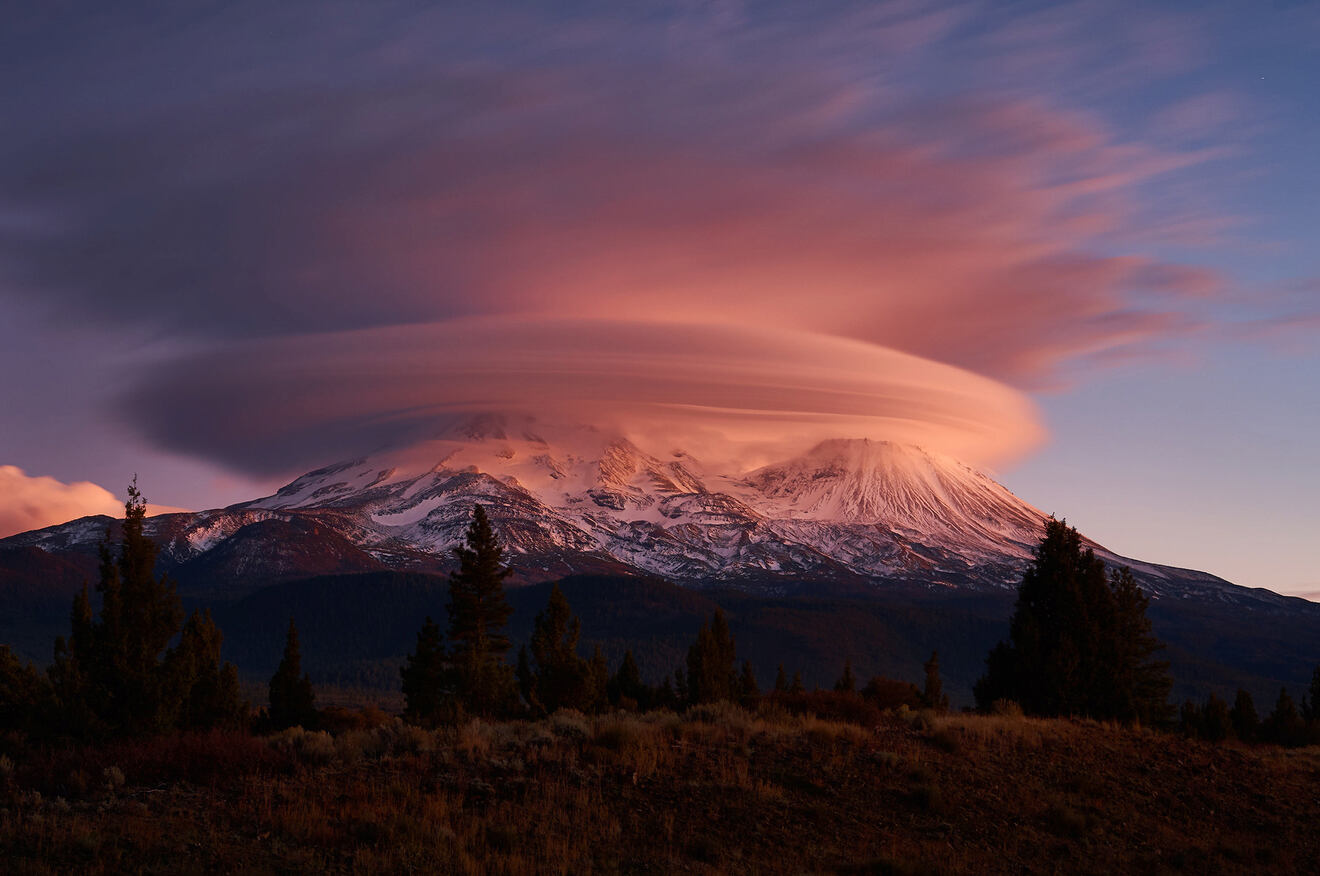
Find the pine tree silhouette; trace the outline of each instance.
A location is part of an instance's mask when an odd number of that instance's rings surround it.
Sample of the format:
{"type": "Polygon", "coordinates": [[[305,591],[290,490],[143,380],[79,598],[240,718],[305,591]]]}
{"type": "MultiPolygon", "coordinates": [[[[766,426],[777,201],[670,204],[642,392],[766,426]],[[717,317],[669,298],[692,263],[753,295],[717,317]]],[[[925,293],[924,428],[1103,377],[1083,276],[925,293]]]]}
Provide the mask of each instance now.
{"type": "Polygon", "coordinates": [[[836,692],[855,692],[857,686],[850,659],[846,659],[841,676],[835,683],[833,690],[836,692]]]}
{"type": "Polygon", "coordinates": [[[315,725],[317,716],[314,691],[309,676],[302,672],[299,640],[296,625],[291,617],[286,637],[286,642],[281,662],[269,682],[269,698],[268,721],[273,728],[278,729],[295,726],[311,727],[315,725]]]}
{"type": "Polygon", "coordinates": [[[545,609],[537,615],[530,643],[530,652],[535,664],[533,689],[537,701],[548,713],[564,707],[585,711],[591,710],[596,698],[595,683],[591,664],[576,653],[581,627],[580,620],[573,615],[567,599],[556,583],[552,588],[545,609]]]}
{"type": "Polygon", "coordinates": [[[407,655],[405,666],[400,668],[401,684],[405,700],[405,717],[412,721],[425,724],[435,723],[440,717],[447,700],[452,696],[452,680],[444,647],[443,636],[438,625],[428,616],[417,636],[416,650],[407,655]]]}
{"type": "Polygon", "coordinates": [[[503,661],[511,644],[504,630],[512,610],[504,597],[503,582],[511,572],[503,563],[503,552],[485,511],[480,505],[475,505],[464,545],[454,549],[460,565],[450,576],[449,629],[456,693],[460,702],[468,711],[481,716],[493,716],[509,712],[516,704],[516,685],[512,668],[503,661]]]}
{"type": "Polygon", "coordinates": [[[230,664],[220,665],[221,633],[208,614],[194,614],[182,628],[184,614],[175,583],[166,576],[155,577],[157,546],[145,533],[146,502],[134,480],[128,491],[118,550],[112,549],[109,530],[99,548],[99,575],[96,587],[102,602],[99,617],[94,617],[86,586],[73,600],[70,637],[56,639],[53,662],[48,672],[58,733],[81,738],[160,733],[167,730],[244,725],[248,706],[240,700],[236,669],[230,664]],[[166,649],[177,634],[180,638],[176,647],[166,649]]]}
{"type": "Polygon", "coordinates": [[[929,660],[924,664],[925,680],[923,691],[923,699],[928,707],[940,712],[947,712],[949,707],[948,697],[943,693],[942,680],[940,671],[938,651],[933,651],[929,660]]]}
{"type": "Polygon", "coordinates": [[[1238,739],[1245,742],[1252,742],[1258,737],[1260,723],[1257,711],[1250,693],[1243,689],[1238,689],[1233,707],[1230,712],[1230,719],[1235,734],[1238,739]]]}
{"type": "Polygon", "coordinates": [[[1145,614],[1147,602],[1128,569],[1119,569],[1107,578],[1104,564],[1065,521],[1048,518],[1044,535],[1021,582],[1007,640],[999,643],[987,656],[987,672],[973,687],[978,707],[987,712],[998,699],[1016,701],[1026,713],[1040,715],[1071,715],[1152,723],[1165,720],[1169,712],[1166,701],[1170,685],[1167,664],[1152,658],[1162,646],[1152,634],[1145,614]]]}
{"type": "Polygon", "coordinates": [[[733,699],[737,677],[735,673],[736,650],[734,640],[722,610],[717,608],[709,624],[703,624],[698,633],[697,641],[690,646],[687,659],[687,683],[691,703],[707,703],[733,699]]]}

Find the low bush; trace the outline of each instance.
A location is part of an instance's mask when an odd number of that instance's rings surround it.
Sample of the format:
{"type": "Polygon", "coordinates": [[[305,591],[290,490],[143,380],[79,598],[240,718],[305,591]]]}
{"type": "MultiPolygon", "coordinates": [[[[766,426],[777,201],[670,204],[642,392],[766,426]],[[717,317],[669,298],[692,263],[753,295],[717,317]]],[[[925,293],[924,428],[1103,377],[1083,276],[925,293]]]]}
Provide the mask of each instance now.
{"type": "Polygon", "coordinates": [[[786,692],[777,692],[766,698],[773,707],[778,707],[793,715],[808,715],[825,720],[845,722],[873,728],[884,720],[884,711],[874,700],[853,692],[816,690],[798,693],[786,692]]]}
{"type": "Polygon", "coordinates": [[[246,775],[287,773],[294,763],[290,752],[274,749],[262,739],[239,731],[212,730],[206,732],[177,734],[169,736],[119,740],[99,746],[32,751],[25,759],[22,767],[16,769],[16,778],[25,785],[51,793],[79,796],[98,789],[103,782],[92,781],[90,777],[111,777],[118,786],[126,780],[136,784],[147,784],[183,782],[209,786],[228,786],[246,775]]]}

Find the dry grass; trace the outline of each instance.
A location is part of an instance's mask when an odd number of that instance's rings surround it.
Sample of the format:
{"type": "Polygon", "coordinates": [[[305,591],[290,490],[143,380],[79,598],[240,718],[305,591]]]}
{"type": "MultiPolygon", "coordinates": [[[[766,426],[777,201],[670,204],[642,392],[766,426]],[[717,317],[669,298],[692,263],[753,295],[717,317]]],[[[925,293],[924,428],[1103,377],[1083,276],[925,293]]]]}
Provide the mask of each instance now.
{"type": "Polygon", "coordinates": [[[392,719],[348,720],[335,735],[294,730],[256,741],[216,736],[178,742],[148,744],[0,763],[0,851],[7,873],[249,871],[253,872],[636,873],[699,872],[979,873],[1060,872],[1313,872],[1320,844],[1314,825],[1320,814],[1320,751],[1223,747],[1093,723],[904,712],[865,726],[771,708],[755,711],[724,705],[673,714],[556,715],[541,722],[468,722],[459,727],[425,731],[392,719]],[[209,744],[228,769],[223,775],[197,770],[209,744]],[[237,751],[252,758],[241,769],[237,751]]]}

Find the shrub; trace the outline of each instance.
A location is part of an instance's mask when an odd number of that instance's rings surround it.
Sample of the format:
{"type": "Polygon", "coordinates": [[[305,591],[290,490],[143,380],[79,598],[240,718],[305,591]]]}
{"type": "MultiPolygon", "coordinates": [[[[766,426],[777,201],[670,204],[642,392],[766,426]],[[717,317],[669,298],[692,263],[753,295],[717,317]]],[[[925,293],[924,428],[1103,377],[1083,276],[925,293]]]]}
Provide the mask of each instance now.
{"type": "Polygon", "coordinates": [[[550,729],[557,736],[561,738],[579,740],[588,738],[591,734],[591,727],[585,716],[578,712],[571,710],[560,710],[550,717],[550,729]]]}
{"type": "Polygon", "coordinates": [[[81,795],[94,787],[90,777],[102,777],[104,783],[126,776],[138,785],[171,782],[185,782],[216,787],[226,786],[245,776],[286,772],[292,764],[290,753],[272,748],[265,740],[235,731],[212,730],[207,732],[176,734],[169,736],[119,740],[99,746],[31,752],[14,776],[25,785],[54,792],[81,795]]]}
{"type": "Polygon", "coordinates": [[[299,762],[310,764],[322,764],[330,762],[335,757],[336,749],[334,739],[326,731],[309,731],[300,726],[293,726],[269,737],[269,744],[277,750],[289,753],[299,762]]]}
{"type": "Polygon", "coordinates": [[[794,715],[809,715],[825,720],[838,721],[870,727],[876,726],[884,720],[883,711],[873,699],[856,693],[832,691],[812,691],[803,693],[777,692],[766,697],[772,707],[778,707],[794,715]]]}
{"type": "Polygon", "coordinates": [[[881,710],[895,709],[902,705],[916,710],[926,705],[923,695],[914,685],[874,675],[861,691],[862,696],[869,702],[881,710]]]}

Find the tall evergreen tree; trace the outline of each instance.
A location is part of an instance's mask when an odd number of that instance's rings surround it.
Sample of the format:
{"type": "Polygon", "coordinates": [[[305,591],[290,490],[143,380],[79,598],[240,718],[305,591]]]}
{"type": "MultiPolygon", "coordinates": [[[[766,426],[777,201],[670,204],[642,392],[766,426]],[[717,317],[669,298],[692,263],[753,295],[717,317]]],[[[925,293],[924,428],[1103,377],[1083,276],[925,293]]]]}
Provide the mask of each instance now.
{"type": "Polygon", "coordinates": [[[275,673],[269,681],[269,724],[277,729],[295,726],[311,727],[316,723],[315,695],[310,677],[302,672],[298,633],[293,619],[291,617],[282,659],[275,673]]]}
{"type": "Polygon", "coordinates": [[[1267,741],[1290,747],[1305,744],[1305,726],[1293,700],[1286,688],[1282,688],[1273,710],[1263,723],[1260,735],[1267,741]]]}
{"type": "Polygon", "coordinates": [[[417,636],[416,650],[406,656],[406,665],[400,668],[400,673],[405,703],[405,717],[412,721],[429,725],[441,719],[444,707],[452,697],[452,681],[443,642],[443,636],[438,625],[428,616],[417,636]]]}
{"type": "Polygon", "coordinates": [[[129,485],[118,555],[112,550],[108,534],[101,544],[98,590],[103,600],[99,619],[84,638],[74,633],[75,650],[73,654],[86,678],[89,705],[113,732],[140,734],[168,729],[168,712],[162,699],[164,678],[161,669],[161,656],[181,625],[184,616],[175,583],[165,576],[154,577],[157,547],[144,533],[146,503],[135,482],[129,485]]]}
{"type": "Polygon", "coordinates": [[[1227,703],[1212,692],[1201,711],[1201,720],[1200,737],[1212,742],[1218,742],[1227,738],[1232,730],[1230,711],[1227,703]]]}
{"type": "Polygon", "coordinates": [[[57,723],[63,733],[74,738],[87,738],[107,735],[110,731],[101,715],[105,701],[105,691],[93,691],[93,674],[99,675],[92,666],[98,658],[100,649],[96,647],[97,633],[86,584],[74,598],[70,618],[71,632],[69,638],[57,637],[54,643],[53,661],[47,672],[53,691],[53,708],[57,723]]]}
{"type": "Polygon", "coordinates": [[[504,597],[503,582],[511,572],[503,563],[503,552],[485,511],[480,505],[475,505],[464,545],[454,549],[460,565],[450,576],[449,631],[457,696],[464,707],[475,715],[490,716],[505,713],[516,704],[516,685],[512,667],[503,661],[511,644],[504,630],[512,610],[504,597]]]}
{"type": "Polygon", "coordinates": [[[580,620],[573,615],[567,599],[556,583],[552,588],[545,609],[536,616],[530,643],[531,655],[534,661],[535,695],[541,706],[550,713],[563,707],[585,711],[591,710],[596,698],[592,666],[576,652],[581,627],[580,620]]]}
{"type": "Polygon", "coordinates": [[[524,644],[519,649],[515,670],[515,678],[517,682],[519,692],[531,713],[535,715],[541,715],[545,711],[537,696],[536,689],[536,674],[532,667],[529,653],[527,648],[524,644]]]}
{"type": "Polygon", "coordinates": [[[642,711],[649,710],[653,706],[654,693],[642,680],[639,667],[630,649],[625,651],[619,667],[610,681],[608,693],[611,705],[618,706],[630,705],[642,711]]]}
{"type": "Polygon", "coordinates": [[[856,680],[852,670],[850,657],[845,662],[841,676],[836,682],[834,686],[834,692],[855,692],[857,687],[856,680]]]}
{"type": "Polygon", "coordinates": [[[1230,720],[1235,734],[1238,739],[1245,742],[1255,741],[1259,731],[1259,717],[1250,693],[1244,689],[1238,689],[1233,707],[1230,711],[1230,720]]]}
{"type": "Polygon", "coordinates": [[[783,664],[778,664],[773,690],[778,693],[787,692],[789,687],[788,681],[783,664]]]}
{"type": "Polygon", "coordinates": [[[1320,663],[1314,668],[1307,694],[1303,698],[1302,718],[1309,723],[1320,723],[1320,663]]]}
{"type": "Polygon", "coordinates": [[[709,624],[703,624],[698,633],[697,641],[690,646],[687,659],[687,682],[690,700],[693,704],[733,700],[737,682],[735,666],[736,656],[735,642],[722,610],[717,608],[709,624]]]}
{"type": "Polygon", "coordinates": [[[745,659],[742,664],[742,669],[738,681],[738,694],[744,706],[749,708],[753,707],[760,696],[760,691],[753,666],[750,660],[745,659]]]}
{"type": "Polygon", "coordinates": [[[73,599],[70,637],[56,639],[53,665],[48,670],[60,732],[73,736],[140,735],[175,729],[241,725],[245,720],[246,706],[239,698],[236,669],[220,662],[221,633],[207,614],[195,615],[181,631],[183,612],[175,584],[167,576],[155,577],[157,547],[145,533],[146,502],[134,481],[129,487],[118,550],[111,546],[109,531],[99,547],[99,577],[96,587],[102,598],[100,617],[94,617],[86,587],[73,599]],[[181,635],[178,645],[166,650],[174,636],[181,635]]]}
{"type": "Polygon", "coordinates": [[[1125,720],[1160,721],[1169,713],[1165,700],[1170,686],[1166,665],[1151,658],[1161,646],[1153,636],[1145,616],[1146,600],[1126,568],[1107,578],[1104,564],[1090,548],[1083,548],[1080,535],[1064,521],[1048,518],[1043,538],[1020,584],[1008,640],[999,643],[987,657],[987,672],[974,686],[978,707],[987,711],[997,699],[1015,700],[1027,713],[1042,715],[1074,715],[1125,720]]]}
{"type": "Polygon", "coordinates": [[[1102,716],[1130,722],[1137,721],[1149,726],[1167,722],[1172,714],[1167,700],[1172,688],[1168,662],[1154,658],[1165,647],[1154,635],[1146,613],[1150,601],[1139,588],[1129,568],[1125,566],[1111,571],[1110,583],[1113,605],[1112,611],[1113,627],[1107,634],[1109,666],[1101,669],[1100,684],[1108,690],[1107,702],[1102,703],[1102,716]]]}
{"type": "Polygon", "coordinates": [[[236,667],[231,663],[220,664],[222,633],[211,617],[209,610],[193,613],[183,627],[178,644],[167,653],[164,664],[168,702],[175,711],[172,725],[180,729],[199,729],[217,727],[239,728],[247,725],[250,706],[241,698],[236,667]]]}
{"type": "Polygon", "coordinates": [[[34,735],[51,702],[52,692],[49,681],[30,663],[23,664],[7,645],[0,645],[0,733],[15,733],[21,736],[34,735]]]}
{"type": "Polygon", "coordinates": [[[942,680],[940,671],[938,651],[933,651],[931,657],[923,666],[925,677],[923,692],[923,699],[928,707],[940,712],[946,712],[949,707],[949,699],[943,692],[942,680]]]}

